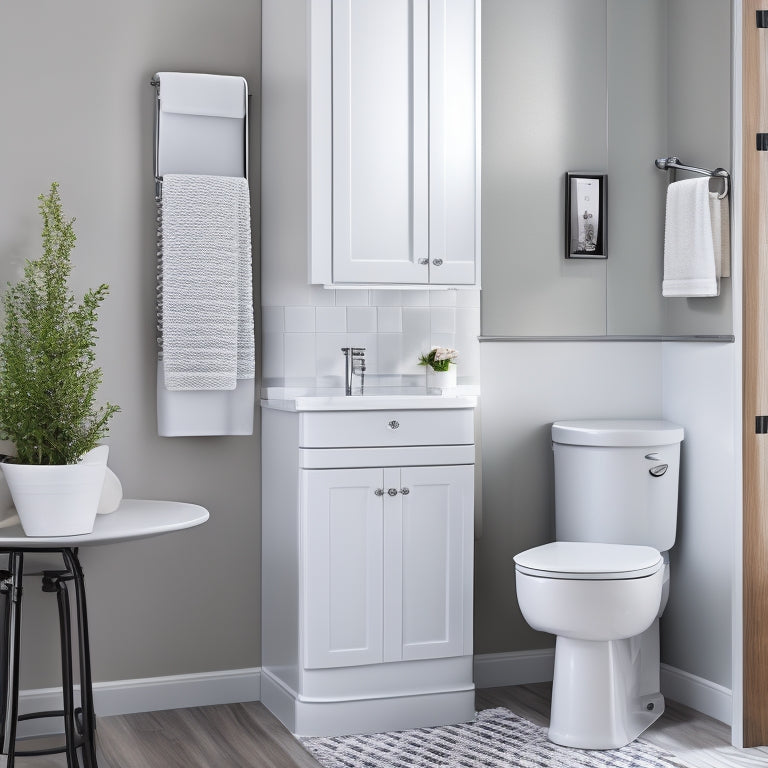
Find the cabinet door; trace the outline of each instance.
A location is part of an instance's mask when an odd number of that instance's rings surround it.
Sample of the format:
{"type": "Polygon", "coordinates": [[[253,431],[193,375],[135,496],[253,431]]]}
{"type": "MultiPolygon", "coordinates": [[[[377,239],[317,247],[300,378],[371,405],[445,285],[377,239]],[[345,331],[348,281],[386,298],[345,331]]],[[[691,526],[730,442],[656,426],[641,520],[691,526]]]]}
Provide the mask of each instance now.
{"type": "Polygon", "coordinates": [[[382,469],[342,469],[302,471],[303,551],[303,602],[305,667],[315,668],[370,664],[382,661],[382,497],[374,493],[382,484],[382,469]]]}
{"type": "Polygon", "coordinates": [[[429,196],[428,185],[429,97],[428,70],[429,0],[333,0],[332,14],[333,62],[333,283],[426,283],[428,279],[429,196]]]}
{"type": "Polygon", "coordinates": [[[430,0],[430,205],[430,283],[435,284],[473,284],[477,282],[479,263],[476,258],[479,253],[479,156],[478,113],[476,57],[478,22],[474,0],[430,0]]]}
{"type": "Polygon", "coordinates": [[[413,467],[400,469],[399,486],[400,492],[396,498],[387,497],[384,510],[385,566],[385,626],[384,659],[388,661],[446,657],[471,653],[472,622],[473,488],[474,468],[469,465],[459,466],[413,467]]]}

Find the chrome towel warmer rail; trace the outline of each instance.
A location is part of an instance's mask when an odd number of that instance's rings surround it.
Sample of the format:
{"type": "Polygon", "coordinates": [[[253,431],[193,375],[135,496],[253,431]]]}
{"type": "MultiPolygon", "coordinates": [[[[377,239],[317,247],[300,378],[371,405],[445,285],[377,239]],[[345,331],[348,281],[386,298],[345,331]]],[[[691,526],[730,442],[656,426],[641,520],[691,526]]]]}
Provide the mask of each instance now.
{"type": "Polygon", "coordinates": [[[723,182],[723,191],[717,195],[719,199],[723,199],[727,197],[729,193],[730,183],[730,175],[728,171],[720,167],[710,170],[683,164],[676,155],[665,158],[659,158],[655,160],[655,166],[661,170],[672,171],[681,170],[706,176],[720,178],[723,182]]]}

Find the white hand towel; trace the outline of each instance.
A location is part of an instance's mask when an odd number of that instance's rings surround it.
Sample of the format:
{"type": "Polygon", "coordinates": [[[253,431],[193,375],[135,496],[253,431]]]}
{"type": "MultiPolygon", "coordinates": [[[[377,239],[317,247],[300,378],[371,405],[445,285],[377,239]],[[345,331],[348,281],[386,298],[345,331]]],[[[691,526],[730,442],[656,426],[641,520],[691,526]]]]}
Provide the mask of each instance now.
{"type": "Polygon", "coordinates": [[[684,296],[690,297],[715,296],[719,294],[712,226],[708,177],[684,180],[670,184],[667,193],[664,258],[664,276],[662,290],[663,297],[684,296]]]}
{"type": "Polygon", "coordinates": [[[730,277],[730,241],[729,210],[727,198],[720,199],[718,193],[710,192],[709,197],[713,244],[717,278],[724,277],[730,277]]]}
{"type": "Polygon", "coordinates": [[[230,390],[235,388],[237,379],[254,379],[255,364],[253,319],[249,193],[246,179],[237,177],[166,174],[163,181],[162,226],[162,273],[163,279],[162,328],[165,385],[168,390],[230,390]]]}
{"type": "Polygon", "coordinates": [[[154,76],[160,83],[160,104],[163,112],[237,118],[242,118],[246,115],[247,99],[247,84],[243,77],[190,73],[168,72],[159,72],[154,76]]]}

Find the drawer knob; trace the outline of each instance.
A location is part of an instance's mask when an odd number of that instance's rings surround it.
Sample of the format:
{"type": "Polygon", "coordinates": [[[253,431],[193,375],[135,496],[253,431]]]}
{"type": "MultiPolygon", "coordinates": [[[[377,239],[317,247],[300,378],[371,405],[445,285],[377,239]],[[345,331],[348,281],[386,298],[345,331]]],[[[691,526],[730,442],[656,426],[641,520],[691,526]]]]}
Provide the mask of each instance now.
{"type": "Polygon", "coordinates": [[[396,420],[392,420],[388,422],[388,427],[391,429],[398,429],[400,425],[398,421],[396,420]]]}
{"type": "Polygon", "coordinates": [[[387,492],[389,496],[393,497],[397,495],[398,491],[396,488],[389,488],[387,492]]]}
{"type": "Polygon", "coordinates": [[[400,493],[403,495],[408,495],[410,492],[409,488],[405,487],[404,487],[400,489],[400,493]]]}
{"type": "Polygon", "coordinates": [[[383,496],[384,494],[384,489],[382,488],[378,488],[374,490],[374,494],[379,497],[383,496]]]}

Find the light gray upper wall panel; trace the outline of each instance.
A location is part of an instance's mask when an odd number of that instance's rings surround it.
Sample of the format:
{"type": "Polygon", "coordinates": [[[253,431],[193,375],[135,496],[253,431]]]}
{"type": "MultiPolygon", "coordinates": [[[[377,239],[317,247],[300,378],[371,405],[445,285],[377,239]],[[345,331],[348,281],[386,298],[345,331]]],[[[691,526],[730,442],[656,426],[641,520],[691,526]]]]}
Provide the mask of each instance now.
{"type": "Polygon", "coordinates": [[[605,333],[605,261],[566,261],[564,257],[564,173],[569,170],[604,171],[606,166],[606,0],[550,0],[544,4],[525,0],[484,0],[482,9],[483,61],[483,304],[482,325],[484,334],[513,335],[589,335],[605,333]]]}
{"type": "Polygon", "coordinates": [[[646,0],[639,2],[624,0],[608,0],[607,42],[607,139],[609,204],[608,208],[607,325],[609,334],[660,334],[662,330],[662,300],[661,293],[665,187],[665,176],[654,166],[654,159],[667,151],[667,45],[666,32],[667,0],[646,0]]]}
{"type": "MultiPolygon", "coordinates": [[[[684,163],[709,169],[721,166],[731,171],[731,0],[668,0],[669,99],[668,104],[669,133],[666,154],[679,156],[684,163]]],[[[692,333],[732,333],[732,288],[730,279],[723,279],[719,298],[664,298],[664,332],[669,335],[692,333]]]]}

